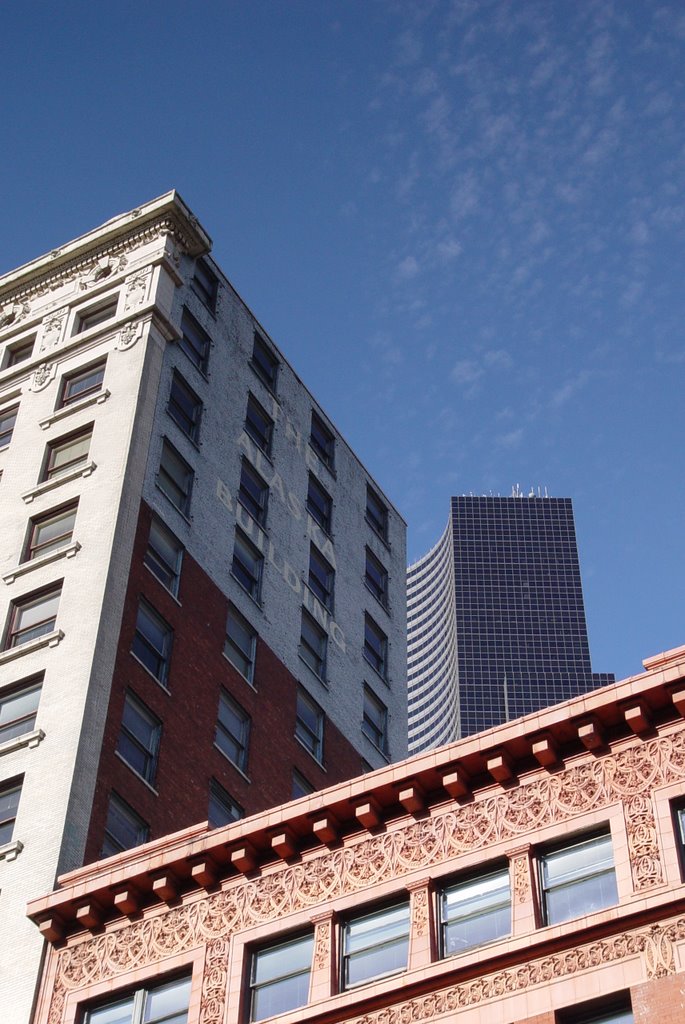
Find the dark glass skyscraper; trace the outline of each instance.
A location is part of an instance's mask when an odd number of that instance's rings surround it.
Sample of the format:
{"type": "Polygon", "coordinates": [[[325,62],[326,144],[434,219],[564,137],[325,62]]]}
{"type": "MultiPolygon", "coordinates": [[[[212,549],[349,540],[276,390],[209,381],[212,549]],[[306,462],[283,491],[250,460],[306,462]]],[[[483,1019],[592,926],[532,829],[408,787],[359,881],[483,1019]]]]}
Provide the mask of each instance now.
{"type": "Polygon", "coordinates": [[[436,746],[567,699],[613,681],[613,675],[592,673],[571,499],[564,497],[452,497],[450,522],[436,547],[408,570],[409,752],[436,746]]]}

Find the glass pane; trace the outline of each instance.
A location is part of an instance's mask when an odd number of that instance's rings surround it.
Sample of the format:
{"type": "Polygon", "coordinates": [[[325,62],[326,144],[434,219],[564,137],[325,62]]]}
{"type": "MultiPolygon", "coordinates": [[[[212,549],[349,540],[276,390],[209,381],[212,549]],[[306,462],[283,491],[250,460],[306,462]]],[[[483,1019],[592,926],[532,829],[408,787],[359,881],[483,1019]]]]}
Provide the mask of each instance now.
{"type": "Polygon", "coordinates": [[[347,960],[346,985],[353,986],[379,976],[392,973],[406,969],[408,952],[408,937],[406,936],[382,946],[351,955],[347,960]]]}
{"type": "Polygon", "coordinates": [[[53,448],[53,457],[51,463],[51,473],[55,474],[74,463],[87,458],[90,442],[90,433],[82,437],[76,438],[62,446],[53,448]]]}
{"type": "Polygon", "coordinates": [[[42,555],[61,546],[70,540],[73,532],[76,513],[76,509],[68,509],[50,518],[36,524],[31,546],[36,555],[42,555]]]}
{"type": "Polygon", "coordinates": [[[191,978],[183,978],[155,988],[147,994],[145,1012],[143,1018],[144,1024],[151,1024],[172,1019],[175,1023],[187,1020],[187,1010],[190,998],[191,978]]]}
{"type": "Polygon", "coordinates": [[[23,690],[8,697],[0,704],[0,743],[29,731],[33,728],[35,721],[35,716],[40,696],[40,685],[27,690],[23,690]]]}
{"type": "Polygon", "coordinates": [[[449,956],[470,948],[494,941],[509,934],[511,929],[511,916],[510,907],[508,906],[483,911],[477,916],[465,918],[459,918],[445,927],[444,938],[444,955],[449,956]]]}
{"type": "Polygon", "coordinates": [[[306,1004],[309,996],[310,973],[308,969],[305,973],[280,980],[253,990],[252,1021],[259,1021],[275,1015],[281,1014],[306,1004]]]}
{"type": "Polygon", "coordinates": [[[134,996],[103,1007],[89,1011],[85,1019],[87,1024],[131,1024],[133,1008],[134,996]]]}
{"type": "Polygon", "coordinates": [[[408,934],[409,924],[409,904],[402,904],[395,907],[386,909],[349,922],[347,926],[346,943],[346,951],[350,953],[382,943],[386,942],[399,936],[408,934]]]}
{"type": "Polygon", "coordinates": [[[603,835],[577,844],[571,847],[551,852],[545,856],[543,863],[543,869],[546,886],[552,886],[564,883],[594,871],[599,871],[613,867],[613,855],[610,835],[603,835]]]}
{"type": "Polygon", "coordinates": [[[613,869],[602,874],[579,880],[551,890],[546,894],[547,922],[551,924],[558,923],[612,906],[618,902],[615,874],[613,869]]]}
{"type": "Polygon", "coordinates": [[[311,964],[313,941],[313,935],[305,935],[296,939],[259,951],[255,954],[253,966],[253,982],[258,985],[304,970],[308,970],[311,964]]]}

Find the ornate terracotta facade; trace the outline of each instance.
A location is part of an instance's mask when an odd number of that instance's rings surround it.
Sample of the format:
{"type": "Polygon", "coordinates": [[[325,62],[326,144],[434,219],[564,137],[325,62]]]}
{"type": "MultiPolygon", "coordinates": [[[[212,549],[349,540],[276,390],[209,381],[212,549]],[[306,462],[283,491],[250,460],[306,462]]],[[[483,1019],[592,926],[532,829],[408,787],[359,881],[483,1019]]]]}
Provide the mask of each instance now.
{"type": "Polygon", "coordinates": [[[32,904],[29,912],[51,944],[35,1024],[70,1024],[89,1003],[185,967],[193,976],[190,1024],[225,1024],[249,1020],[246,978],[252,949],[310,927],[314,938],[308,1003],[277,1020],[394,1024],[432,1020],[554,1022],[556,1014],[600,996],[630,995],[636,1022],[685,1020],[685,893],[681,873],[681,840],[675,816],[685,792],[685,647],[647,661],[645,673],[548,710],[208,834],[193,829],[63,877],[56,893],[32,904]],[[618,901],[555,925],[545,923],[543,886],[539,866],[543,851],[602,829],[610,835],[618,901]],[[507,935],[455,956],[440,956],[439,894],[453,878],[472,877],[492,864],[509,866],[512,927],[507,935]],[[342,992],[340,980],[341,924],[354,913],[406,898],[411,916],[406,970],[342,992]]]}

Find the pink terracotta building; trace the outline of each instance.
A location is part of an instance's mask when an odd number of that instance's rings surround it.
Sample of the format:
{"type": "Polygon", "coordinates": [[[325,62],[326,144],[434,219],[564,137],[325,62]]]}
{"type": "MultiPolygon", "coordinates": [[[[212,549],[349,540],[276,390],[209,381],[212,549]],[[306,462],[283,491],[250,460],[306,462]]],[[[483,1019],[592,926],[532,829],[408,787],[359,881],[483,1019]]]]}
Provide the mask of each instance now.
{"type": "Polygon", "coordinates": [[[602,1022],[677,1024],[685,1019],[685,646],[645,661],[646,672],[579,698],[225,827],[196,827],[60,877],[58,891],[29,905],[30,915],[49,942],[35,1024],[240,1024],[277,1017],[279,1024],[406,1024],[439,1020],[464,1024],[572,1024],[602,1022]]]}

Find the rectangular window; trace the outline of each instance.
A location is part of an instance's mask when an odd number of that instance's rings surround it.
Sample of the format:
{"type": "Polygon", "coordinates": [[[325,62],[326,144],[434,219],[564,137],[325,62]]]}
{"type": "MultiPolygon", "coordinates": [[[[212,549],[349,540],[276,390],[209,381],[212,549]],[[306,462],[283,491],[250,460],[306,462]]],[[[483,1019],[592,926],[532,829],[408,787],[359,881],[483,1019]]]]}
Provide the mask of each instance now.
{"type": "Polygon", "coordinates": [[[178,372],[174,372],[167,409],[169,414],[187,437],[194,442],[198,442],[202,408],[202,403],[200,399],[178,372]]]}
{"type": "Polygon", "coordinates": [[[324,712],[301,687],[297,693],[296,715],[295,736],[316,760],[321,763],[323,762],[324,712]]]}
{"type": "Polygon", "coordinates": [[[309,476],[306,506],[309,513],[312,517],[327,534],[331,534],[332,508],[332,500],[329,494],[314,475],[310,473],[309,476]]]}
{"type": "Polygon", "coordinates": [[[385,754],[387,751],[387,708],[368,687],[364,688],[364,697],[362,731],[373,744],[385,754]]]}
{"type": "Polygon", "coordinates": [[[11,441],[18,413],[18,406],[14,406],[10,408],[0,410],[0,449],[8,447],[11,441]]]}
{"type": "Polygon", "coordinates": [[[555,1015],[555,1020],[560,1024],[633,1024],[634,1020],[629,993],[621,994],[579,1005],[577,1004],[570,1008],[558,1011],[555,1015]]]}
{"type": "Polygon", "coordinates": [[[117,311],[118,297],[114,296],[105,302],[89,308],[85,310],[77,316],[76,327],[75,333],[82,333],[95,327],[115,317],[117,311]]]}
{"type": "Polygon", "coordinates": [[[210,828],[217,828],[238,820],[244,817],[244,810],[216,780],[212,778],[210,782],[210,788],[208,808],[208,823],[210,828]]]}
{"type": "Polygon", "coordinates": [[[223,690],[220,696],[218,718],[215,739],[216,744],[235,766],[245,773],[247,769],[250,726],[250,719],[244,709],[223,690]]]}
{"type": "Polygon", "coordinates": [[[256,1022],[304,1006],[308,1000],[314,938],[312,931],[303,935],[256,950],[252,957],[250,977],[250,1020],[256,1022]]]}
{"type": "Polygon", "coordinates": [[[169,982],[157,983],[137,989],[123,997],[117,995],[109,996],[106,1002],[87,1011],[83,1019],[84,1024],[187,1024],[191,990],[191,977],[182,977],[169,982]]]}
{"type": "Polygon", "coordinates": [[[32,355],[35,341],[35,335],[28,339],[7,347],[7,354],[4,368],[15,366],[30,359],[32,355]]]}
{"type": "Polygon", "coordinates": [[[35,677],[8,692],[0,693],[0,744],[32,731],[35,726],[36,715],[41,693],[42,677],[35,677]]]}
{"type": "Polygon", "coordinates": [[[126,695],[117,749],[120,755],[134,771],[149,783],[154,784],[161,733],[161,722],[130,690],[126,695]]]}
{"type": "Polygon", "coordinates": [[[368,547],[366,549],[365,582],[367,587],[381,604],[386,608],[388,604],[388,573],[384,566],[368,547]]]}
{"type": "Polygon", "coordinates": [[[149,826],[135,811],[116,794],[112,791],[109,802],[101,857],[107,857],[135,847],[147,841],[149,837],[149,826]]]}
{"type": "Polygon", "coordinates": [[[255,331],[253,343],[253,352],[251,362],[253,368],[261,379],[272,392],[275,392],[279,365],[279,361],[271,349],[261,337],[255,331]]]}
{"type": "Polygon", "coordinates": [[[321,418],[315,411],[312,411],[310,439],[310,444],[319,458],[328,468],[333,469],[334,465],[335,443],[334,435],[321,418]]]}
{"type": "Polygon", "coordinates": [[[315,791],[314,787],[297,769],[293,769],[291,791],[291,799],[297,799],[309,795],[315,791]]]}
{"type": "Polygon", "coordinates": [[[540,857],[540,869],[545,923],[549,925],[586,915],[614,905],[618,902],[618,897],[610,831],[606,831],[597,835],[587,836],[543,852],[540,857]]]}
{"type": "Polygon", "coordinates": [[[388,510],[387,506],[373,489],[367,485],[366,512],[366,517],[367,521],[382,540],[387,543],[388,541],[388,510]]]}
{"type": "Polygon", "coordinates": [[[264,559],[262,554],[259,550],[240,530],[236,528],[232,566],[232,573],[241,585],[256,602],[260,599],[263,564],[264,559]]]}
{"type": "Polygon", "coordinates": [[[0,787],[0,847],[12,841],[13,832],[21,793],[21,781],[16,779],[3,783],[0,787]]]}
{"type": "Polygon", "coordinates": [[[335,570],[315,545],[311,544],[308,581],[309,588],[326,608],[332,612],[333,608],[335,570]]]}
{"type": "Polygon", "coordinates": [[[55,629],[56,619],[61,593],[61,583],[37,594],[29,595],[12,603],[11,608],[9,627],[5,644],[5,649],[15,648],[51,632],[55,629]]]}
{"type": "Polygon", "coordinates": [[[63,379],[58,407],[64,407],[101,391],[105,372],[106,361],[102,360],[97,363],[69,374],[63,379]]]}
{"type": "Polygon", "coordinates": [[[261,451],[270,457],[273,434],[274,422],[258,401],[250,393],[248,400],[245,423],[245,430],[261,451]]]}
{"type": "Polygon", "coordinates": [[[266,522],[269,488],[266,482],[247,460],[243,457],[241,465],[241,472],[238,499],[243,506],[259,525],[264,527],[266,522]]]}
{"type": "Polygon", "coordinates": [[[344,924],[342,938],[342,987],[346,989],[405,970],[407,966],[410,922],[409,902],[404,902],[352,918],[344,924]]]}
{"type": "Polygon", "coordinates": [[[216,303],[218,291],[218,279],[204,259],[197,259],[195,266],[194,275],[191,281],[191,288],[209,310],[214,313],[216,309],[216,303]]]}
{"type": "Polygon", "coordinates": [[[210,347],[210,338],[208,334],[188,311],[184,310],[181,323],[182,336],[179,344],[181,348],[196,367],[203,373],[207,372],[210,347]]]}
{"type": "Polygon", "coordinates": [[[78,502],[74,502],[59,509],[52,510],[30,521],[29,535],[23,561],[29,561],[44,556],[69,544],[72,540],[78,502]]]}
{"type": "Polygon", "coordinates": [[[147,603],[141,600],[139,605],[135,630],[131,651],[161,684],[166,685],[168,675],[173,636],[173,629],[147,603]]]}
{"type": "Polygon", "coordinates": [[[224,651],[225,655],[238,671],[252,684],[254,673],[257,633],[245,618],[233,606],[229,606],[224,651]]]}
{"type": "Polygon", "coordinates": [[[511,904],[509,870],[507,864],[496,870],[459,881],[445,887],[440,894],[441,942],[441,955],[445,957],[459,954],[467,949],[485,944],[510,934],[511,928],[511,904]]]}
{"type": "Polygon", "coordinates": [[[85,428],[74,433],[58,439],[48,444],[46,461],[41,479],[45,481],[52,479],[82,467],[87,463],[94,424],[90,424],[85,428]]]}
{"type": "Polygon", "coordinates": [[[302,608],[301,637],[299,651],[302,658],[320,679],[325,680],[326,674],[327,634],[306,610],[302,608]]]}
{"type": "Polygon", "coordinates": [[[159,487],[172,503],[183,515],[188,516],[190,508],[194,475],[193,469],[168,440],[164,440],[157,479],[157,483],[159,487]]]}
{"type": "Polygon", "coordinates": [[[387,638],[385,634],[370,616],[365,614],[365,630],[363,651],[365,660],[385,679],[387,678],[387,638]]]}
{"type": "Polygon", "coordinates": [[[681,879],[685,881],[685,803],[679,801],[673,805],[672,810],[681,871],[681,879]]]}
{"type": "Polygon", "coordinates": [[[148,544],[144,557],[144,563],[157,578],[174,596],[178,595],[181,567],[184,547],[171,531],[157,518],[153,517],[151,521],[148,544]]]}

